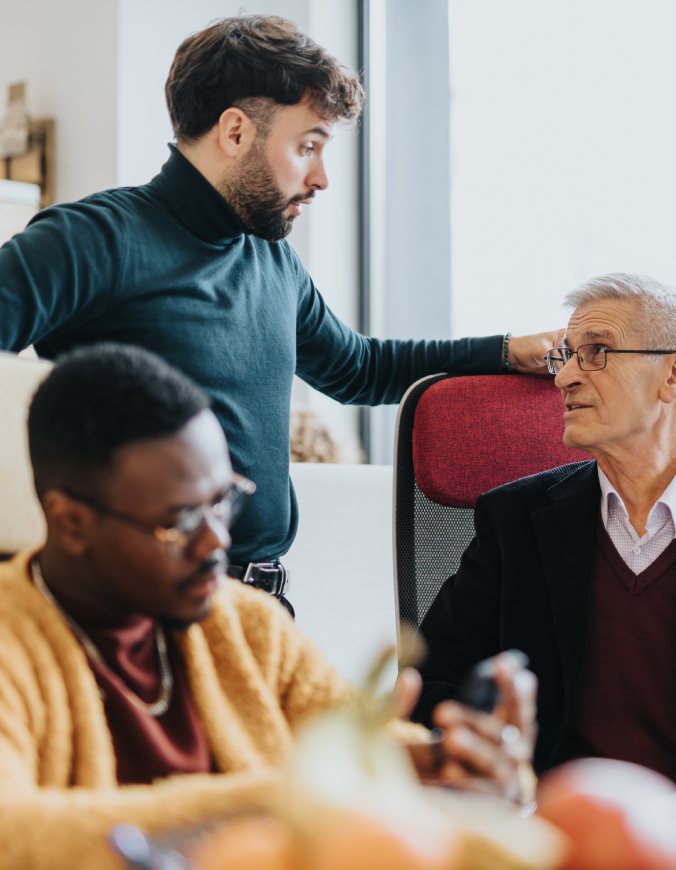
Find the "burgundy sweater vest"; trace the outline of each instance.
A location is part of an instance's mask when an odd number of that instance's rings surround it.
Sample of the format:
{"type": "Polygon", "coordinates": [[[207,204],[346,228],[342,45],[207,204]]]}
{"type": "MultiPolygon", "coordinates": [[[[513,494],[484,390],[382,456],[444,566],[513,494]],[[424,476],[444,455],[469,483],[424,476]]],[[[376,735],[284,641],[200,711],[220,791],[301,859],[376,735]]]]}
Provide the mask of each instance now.
{"type": "Polygon", "coordinates": [[[586,647],[579,698],[564,752],[564,757],[603,756],[642,764],[676,780],[676,540],[642,573],[635,575],[621,559],[601,521],[597,538],[598,546],[591,582],[586,647]]]}

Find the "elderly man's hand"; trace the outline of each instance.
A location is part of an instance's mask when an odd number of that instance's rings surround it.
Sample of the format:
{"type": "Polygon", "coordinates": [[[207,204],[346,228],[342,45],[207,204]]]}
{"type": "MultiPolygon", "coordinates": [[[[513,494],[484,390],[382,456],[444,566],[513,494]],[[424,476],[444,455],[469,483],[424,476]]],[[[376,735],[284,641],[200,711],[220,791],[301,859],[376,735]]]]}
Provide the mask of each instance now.
{"type": "Polygon", "coordinates": [[[408,747],[422,780],[428,783],[497,794],[518,801],[529,801],[533,777],[530,765],[536,733],[535,713],[536,679],[532,673],[524,668],[508,653],[502,653],[495,659],[495,678],[501,694],[500,704],[491,714],[481,713],[456,702],[449,701],[440,703],[433,714],[436,729],[435,740],[431,745],[408,747]]]}
{"type": "Polygon", "coordinates": [[[547,350],[558,346],[563,330],[554,331],[522,336],[510,336],[508,349],[510,371],[532,374],[546,374],[547,370],[544,357],[547,350]]]}

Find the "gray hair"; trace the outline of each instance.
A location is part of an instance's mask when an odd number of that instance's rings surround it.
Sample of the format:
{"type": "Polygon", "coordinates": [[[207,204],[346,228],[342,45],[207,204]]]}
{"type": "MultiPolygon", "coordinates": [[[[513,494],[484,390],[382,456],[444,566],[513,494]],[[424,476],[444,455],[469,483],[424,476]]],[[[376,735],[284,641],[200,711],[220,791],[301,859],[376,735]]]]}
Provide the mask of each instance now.
{"type": "Polygon", "coordinates": [[[639,319],[637,325],[648,347],[669,349],[676,344],[676,288],[643,275],[626,273],[615,273],[596,277],[582,284],[565,296],[564,303],[575,308],[594,302],[609,300],[634,300],[638,303],[639,319]]]}

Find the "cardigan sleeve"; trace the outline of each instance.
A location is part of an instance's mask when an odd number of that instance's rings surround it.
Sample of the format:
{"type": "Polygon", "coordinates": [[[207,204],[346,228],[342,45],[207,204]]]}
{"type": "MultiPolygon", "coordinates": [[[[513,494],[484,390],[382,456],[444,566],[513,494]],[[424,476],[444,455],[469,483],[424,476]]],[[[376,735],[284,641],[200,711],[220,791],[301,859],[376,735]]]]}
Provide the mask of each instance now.
{"type": "MultiPolygon", "coordinates": [[[[336,707],[349,705],[356,699],[359,690],[342,677],[310,640],[303,635],[285,611],[265,596],[262,603],[268,608],[278,612],[274,621],[280,630],[279,643],[282,651],[279,657],[278,686],[280,705],[292,728],[315,715],[336,707]]],[[[385,727],[392,740],[404,744],[425,742],[430,739],[429,730],[417,723],[393,718],[385,727]]]]}
{"type": "Polygon", "coordinates": [[[292,729],[306,718],[336,706],[349,703],[356,696],[356,689],[343,679],[333,667],[302,633],[296,629],[290,618],[286,627],[288,634],[284,639],[286,650],[279,676],[279,689],[280,705],[292,729]]]}
{"type": "MultiPolygon", "coordinates": [[[[236,612],[244,643],[248,648],[256,667],[269,687],[285,719],[292,730],[303,720],[342,703],[348,703],[357,691],[327,660],[322,653],[301,631],[285,609],[268,594],[233,581],[229,587],[227,599],[232,612],[236,612]]],[[[229,624],[228,635],[234,635],[233,623],[229,624]]]]}
{"type": "MultiPolygon", "coordinates": [[[[252,772],[217,775],[185,775],[173,777],[149,786],[129,786],[100,790],[78,788],[58,789],[28,787],[24,781],[16,790],[11,783],[3,781],[0,799],[0,870],[15,870],[20,866],[34,870],[59,870],[66,867],[95,867],[99,870],[120,870],[128,865],[115,856],[108,840],[111,829],[118,824],[133,824],[150,833],[159,833],[206,822],[230,811],[268,806],[279,776],[269,769],[252,772]]],[[[4,743],[0,746],[0,754],[5,755],[8,749],[4,743]]]]}

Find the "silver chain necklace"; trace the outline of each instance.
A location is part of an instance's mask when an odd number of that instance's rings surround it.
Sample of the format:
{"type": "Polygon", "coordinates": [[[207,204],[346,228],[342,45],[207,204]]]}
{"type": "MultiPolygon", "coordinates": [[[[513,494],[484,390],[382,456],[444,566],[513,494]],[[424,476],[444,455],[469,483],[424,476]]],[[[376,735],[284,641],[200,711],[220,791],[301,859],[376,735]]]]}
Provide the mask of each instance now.
{"type": "Polygon", "coordinates": [[[160,692],[157,700],[150,704],[145,702],[136,694],[126,687],[118,675],[113,672],[104,660],[100,652],[86,633],[63,609],[56,600],[46,584],[37,558],[31,561],[31,568],[35,586],[42,596],[59,612],[76,636],[90,659],[120,683],[123,695],[138,709],[156,718],[165,714],[169,707],[173,690],[173,677],[168,656],[165,632],[159,624],[155,624],[155,634],[160,670],[160,692]]]}

